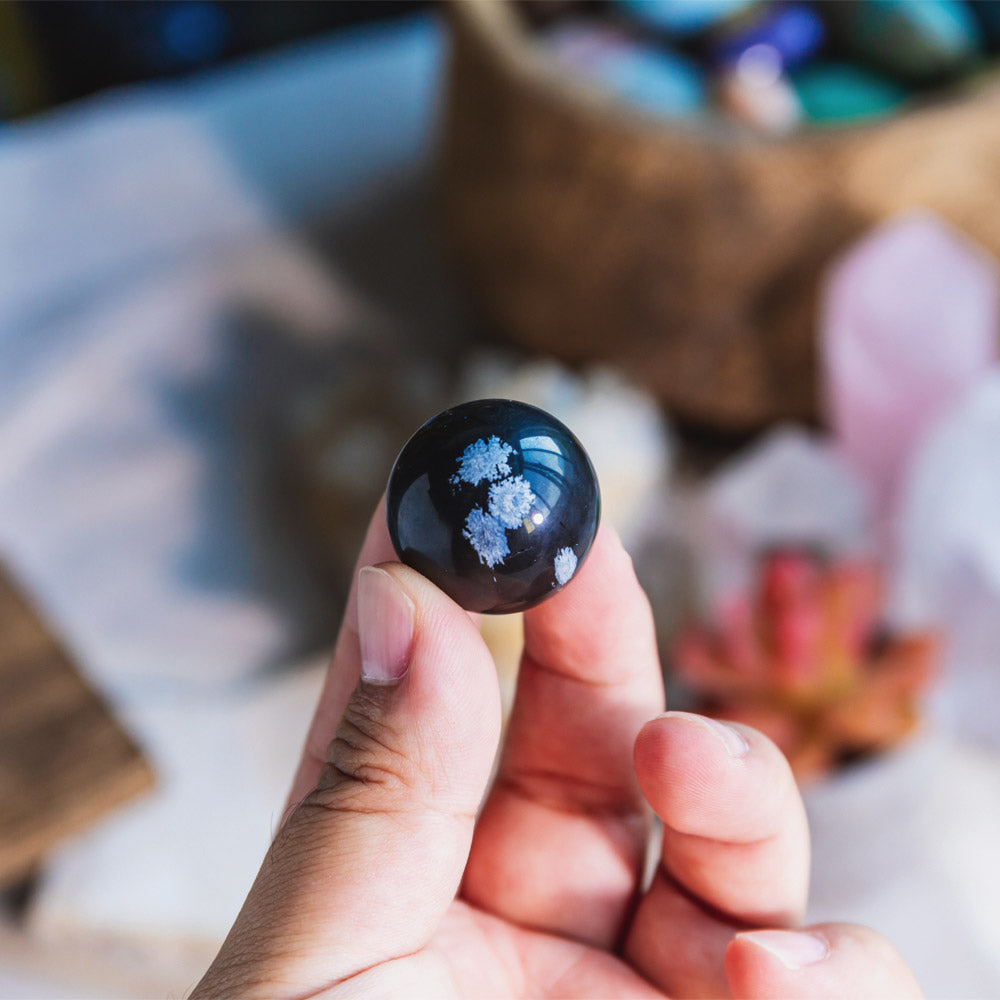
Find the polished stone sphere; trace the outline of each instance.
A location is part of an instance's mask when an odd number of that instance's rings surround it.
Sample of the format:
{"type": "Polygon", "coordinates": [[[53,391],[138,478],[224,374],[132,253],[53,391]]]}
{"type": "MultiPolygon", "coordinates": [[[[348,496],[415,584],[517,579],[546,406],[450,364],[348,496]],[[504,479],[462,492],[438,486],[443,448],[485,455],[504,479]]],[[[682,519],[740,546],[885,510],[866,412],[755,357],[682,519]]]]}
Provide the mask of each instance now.
{"type": "Polygon", "coordinates": [[[490,399],[468,402],[442,412],[418,429],[396,459],[388,484],[386,510],[390,536],[400,559],[429,578],[465,609],[488,613],[523,611],[558,591],[572,579],[589,551],[600,520],[599,488],[592,464],[576,437],[560,422],[541,409],[514,400],[490,399]]]}

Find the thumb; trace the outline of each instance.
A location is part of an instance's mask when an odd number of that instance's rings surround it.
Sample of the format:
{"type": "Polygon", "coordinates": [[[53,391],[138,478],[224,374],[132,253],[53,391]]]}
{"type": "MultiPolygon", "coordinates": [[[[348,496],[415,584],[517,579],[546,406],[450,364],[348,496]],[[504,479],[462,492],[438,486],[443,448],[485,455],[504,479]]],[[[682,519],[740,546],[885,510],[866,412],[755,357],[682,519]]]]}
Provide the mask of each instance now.
{"type": "Polygon", "coordinates": [[[348,703],[316,788],[296,807],[276,837],[234,927],[194,996],[306,996],[378,963],[416,952],[428,942],[457,891],[468,855],[476,812],[485,789],[499,737],[500,707],[493,663],[476,627],[467,614],[422,576],[399,563],[363,568],[358,577],[358,637],[362,676],[348,703]]]}

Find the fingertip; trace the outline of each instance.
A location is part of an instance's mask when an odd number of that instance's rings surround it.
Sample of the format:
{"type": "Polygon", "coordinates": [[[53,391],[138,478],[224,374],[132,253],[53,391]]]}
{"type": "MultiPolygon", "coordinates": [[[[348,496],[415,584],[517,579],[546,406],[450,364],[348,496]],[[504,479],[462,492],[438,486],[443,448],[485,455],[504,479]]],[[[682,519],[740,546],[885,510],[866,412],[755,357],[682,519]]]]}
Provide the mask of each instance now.
{"type": "Polygon", "coordinates": [[[761,734],[748,727],[681,712],[668,712],[649,722],[640,732],[634,747],[634,769],[645,798],[663,822],[663,863],[672,878],[698,899],[735,920],[758,925],[780,926],[795,923],[804,911],[809,871],[808,831],[804,808],[787,763],[775,746],[761,734]]]}
{"type": "MultiPolygon", "coordinates": [[[[361,567],[358,576],[358,643],[361,661],[360,682],[348,698],[335,738],[323,754],[328,766],[332,747],[356,757],[358,743],[373,744],[359,756],[373,773],[391,773],[391,766],[373,766],[370,760],[385,755],[399,771],[398,780],[383,782],[387,793],[419,799],[435,799],[442,805],[474,812],[485,790],[499,738],[501,716],[498,686],[493,661],[478,629],[461,607],[421,574],[401,563],[388,561],[361,567]],[[361,739],[370,732],[385,733],[373,739],[361,739]]],[[[347,768],[326,766],[320,776],[320,788],[331,778],[339,784],[347,768]]]]}
{"type": "Polygon", "coordinates": [[[737,934],[727,947],[725,958],[726,976],[733,996],[777,1000],[833,1000],[849,996],[858,1000],[919,1000],[922,993],[911,972],[899,954],[884,937],[865,927],[843,924],[822,924],[795,930],[756,930],[737,934]]]}
{"type": "Polygon", "coordinates": [[[726,951],[734,953],[734,961],[738,961],[742,950],[744,962],[760,965],[765,968],[770,967],[776,959],[786,970],[795,971],[822,961],[830,955],[830,944],[826,937],[818,931],[779,929],[767,929],[739,933],[726,951]]]}
{"type": "Polygon", "coordinates": [[[688,712],[671,710],[646,723],[638,734],[636,742],[636,759],[644,768],[653,768],[670,758],[692,758],[684,762],[692,764],[703,758],[707,749],[713,759],[721,754],[722,761],[745,759],[750,751],[747,727],[688,712]]]}
{"type": "Polygon", "coordinates": [[[633,560],[613,525],[604,520],[599,527],[590,550],[577,579],[577,584],[581,578],[588,580],[591,585],[602,587],[608,586],[607,575],[611,573],[629,579],[635,579],[633,560]]]}
{"type": "Polygon", "coordinates": [[[494,707],[499,721],[499,695],[494,664],[476,621],[453,600],[419,572],[399,562],[382,562],[373,568],[390,577],[412,603],[414,611],[414,632],[411,659],[422,667],[414,680],[419,689],[435,688],[438,697],[468,699],[474,688],[478,693],[478,700],[494,707]]]}
{"type": "Polygon", "coordinates": [[[768,739],[752,728],[687,712],[669,711],[646,723],[637,737],[634,750],[636,772],[647,800],[665,823],[678,832],[733,841],[755,841],[774,833],[789,801],[798,797],[786,760],[768,739]]]}
{"type": "Polygon", "coordinates": [[[593,548],[599,551],[606,551],[611,558],[616,558],[631,564],[631,557],[627,551],[616,528],[608,520],[603,520],[599,526],[595,536],[593,548]]]}

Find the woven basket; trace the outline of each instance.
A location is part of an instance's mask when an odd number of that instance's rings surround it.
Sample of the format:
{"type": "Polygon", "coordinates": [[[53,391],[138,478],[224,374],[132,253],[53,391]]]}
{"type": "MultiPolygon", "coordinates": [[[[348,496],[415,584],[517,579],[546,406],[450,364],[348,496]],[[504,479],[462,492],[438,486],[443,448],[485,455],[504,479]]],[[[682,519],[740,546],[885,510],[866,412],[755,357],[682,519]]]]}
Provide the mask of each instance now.
{"type": "Polygon", "coordinates": [[[447,234],[465,278],[502,334],[519,347],[572,362],[612,361],[655,392],[678,418],[720,430],[742,433],[782,418],[815,420],[818,412],[816,325],[818,287],[830,256],[880,219],[921,206],[952,222],[1000,254],[1000,86],[990,77],[958,97],[915,110],[874,126],[802,132],[784,140],[768,140],[716,122],[687,127],[640,113],[555,61],[522,21],[515,6],[495,0],[455,0],[447,7],[452,31],[452,58],[442,141],[442,182],[447,234]]]}

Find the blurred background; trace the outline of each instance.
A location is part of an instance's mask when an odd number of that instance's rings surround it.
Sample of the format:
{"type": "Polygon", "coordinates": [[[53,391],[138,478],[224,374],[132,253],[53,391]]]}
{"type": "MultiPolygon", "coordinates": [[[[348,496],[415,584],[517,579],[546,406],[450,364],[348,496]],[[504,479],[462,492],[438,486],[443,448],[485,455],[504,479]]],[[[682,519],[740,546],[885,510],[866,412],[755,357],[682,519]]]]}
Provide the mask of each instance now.
{"type": "MultiPolygon", "coordinates": [[[[181,996],[197,981],[231,924],[275,828],[331,648],[358,547],[399,448],[426,418],[461,399],[505,395],[546,407],[579,434],[598,470],[606,516],[622,533],[653,606],[671,703],[755,724],[781,745],[802,785],[815,839],[811,920],[852,920],[876,926],[900,948],[931,998],[1000,996],[1000,472],[999,260],[1000,248],[1000,3],[957,0],[592,0],[405,2],[0,2],[0,998],[181,996]]],[[[507,706],[518,669],[519,616],[484,620],[507,706]]]]}

